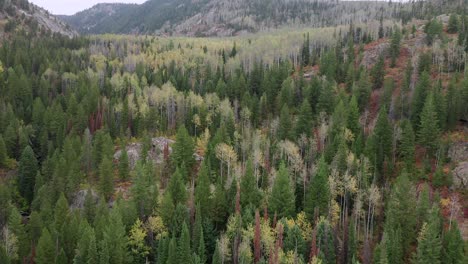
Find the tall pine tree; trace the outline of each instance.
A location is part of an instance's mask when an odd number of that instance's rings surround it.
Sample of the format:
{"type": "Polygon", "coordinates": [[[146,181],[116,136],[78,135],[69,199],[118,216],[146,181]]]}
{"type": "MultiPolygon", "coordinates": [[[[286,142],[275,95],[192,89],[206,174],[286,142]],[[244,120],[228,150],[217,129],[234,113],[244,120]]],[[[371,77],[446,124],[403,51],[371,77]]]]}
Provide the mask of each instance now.
{"type": "Polygon", "coordinates": [[[289,172],[283,161],[280,165],[272,190],[270,197],[269,203],[269,207],[272,214],[277,214],[278,218],[289,217],[293,215],[295,211],[295,200],[294,191],[292,190],[293,186],[290,180],[289,172]]]}

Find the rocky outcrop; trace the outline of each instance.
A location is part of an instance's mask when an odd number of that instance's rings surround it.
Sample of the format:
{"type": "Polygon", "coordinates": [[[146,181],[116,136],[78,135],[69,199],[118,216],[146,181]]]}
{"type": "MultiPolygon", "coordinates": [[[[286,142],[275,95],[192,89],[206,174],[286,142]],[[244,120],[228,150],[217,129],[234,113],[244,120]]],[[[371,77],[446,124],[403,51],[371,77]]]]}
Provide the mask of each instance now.
{"type": "MultiPolygon", "coordinates": [[[[164,159],[164,149],[167,147],[168,154],[172,153],[171,145],[175,142],[173,140],[162,137],[158,137],[156,138],[152,138],[152,145],[150,149],[147,154],[147,158],[153,161],[156,165],[162,163],[164,159]]],[[[139,143],[132,143],[127,145],[126,149],[129,160],[129,164],[132,169],[136,166],[137,161],[141,159],[142,143],[138,142],[139,143]]],[[[122,154],[122,150],[118,150],[114,155],[114,160],[118,160],[122,154]]]]}
{"type": "Polygon", "coordinates": [[[465,189],[463,188],[468,188],[468,161],[464,162],[459,163],[457,167],[452,171],[453,179],[453,184],[456,188],[460,188],[465,189]]]}
{"type": "Polygon", "coordinates": [[[85,201],[89,191],[90,192],[91,192],[92,197],[95,203],[96,203],[99,201],[99,197],[97,193],[94,190],[90,189],[84,189],[86,190],[81,190],[76,193],[74,198],[70,206],[71,209],[80,209],[84,208],[85,201]]]}
{"type": "Polygon", "coordinates": [[[456,188],[468,188],[468,142],[460,142],[452,145],[449,150],[448,155],[452,162],[456,164],[456,167],[452,171],[453,183],[456,188]]]}
{"type": "Polygon", "coordinates": [[[468,142],[458,142],[460,143],[456,143],[451,146],[448,152],[448,155],[452,162],[457,162],[468,161],[468,142]]]}
{"type": "MultiPolygon", "coordinates": [[[[165,150],[166,148],[166,156],[172,154],[172,149],[171,145],[176,141],[166,138],[162,137],[152,138],[152,145],[150,149],[147,154],[147,159],[152,161],[156,164],[161,164],[164,160],[165,150]]],[[[138,142],[136,143],[132,143],[126,146],[127,154],[129,158],[129,164],[132,170],[136,166],[137,161],[141,159],[142,143],[138,142]]],[[[114,155],[114,160],[118,161],[122,154],[122,150],[118,150],[114,155]]],[[[203,157],[194,152],[194,156],[197,161],[203,160],[203,157]]]]}

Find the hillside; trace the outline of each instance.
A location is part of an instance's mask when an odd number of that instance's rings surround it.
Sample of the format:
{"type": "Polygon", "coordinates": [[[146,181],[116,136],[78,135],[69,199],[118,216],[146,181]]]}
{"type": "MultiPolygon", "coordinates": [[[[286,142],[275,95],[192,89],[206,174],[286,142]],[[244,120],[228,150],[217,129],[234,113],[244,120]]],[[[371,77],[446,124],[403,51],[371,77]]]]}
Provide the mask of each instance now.
{"type": "Polygon", "coordinates": [[[140,5],[120,4],[100,4],[71,16],[59,16],[80,32],[90,34],[113,33],[146,33],[164,35],[204,36],[229,36],[269,30],[284,27],[318,27],[348,24],[352,21],[356,23],[363,23],[374,20],[405,16],[406,6],[400,3],[390,4],[383,2],[375,2],[312,0],[296,0],[292,1],[280,0],[259,0],[255,1],[243,0],[230,1],[226,0],[150,0],[140,5]]]}
{"type": "Polygon", "coordinates": [[[70,37],[78,36],[78,33],[61,20],[53,16],[48,12],[42,8],[30,3],[26,0],[23,1],[17,1],[13,2],[7,1],[1,1],[0,6],[0,36],[7,37],[14,34],[19,31],[23,31],[29,34],[37,36],[52,33],[58,33],[70,37]]]}

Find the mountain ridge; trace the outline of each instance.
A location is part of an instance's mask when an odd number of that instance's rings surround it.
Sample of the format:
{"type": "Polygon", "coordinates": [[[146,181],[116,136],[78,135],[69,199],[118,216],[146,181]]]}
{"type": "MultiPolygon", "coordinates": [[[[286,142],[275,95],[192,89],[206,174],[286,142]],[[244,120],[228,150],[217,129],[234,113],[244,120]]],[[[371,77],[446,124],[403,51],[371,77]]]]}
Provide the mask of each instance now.
{"type": "Polygon", "coordinates": [[[73,29],[67,24],[44,9],[25,0],[24,1],[10,2],[6,1],[0,4],[0,35],[7,38],[9,35],[13,34],[17,31],[24,31],[31,35],[41,35],[51,33],[57,33],[65,36],[72,37],[78,36],[78,32],[73,29]]]}
{"type": "Polygon", "coordinates": [[[104,33],[133,34],[177,35],[188,36],[226,36],[241,35],[245,33],[253,33],[279,27],[304,25],[317,27],[330,25],[347,24],[351,21],[365,22],[383,17],[388,18],[397,14],[404,4],[400,3],[390,4],[389,11],[383,9],[389,4],[385,2],[311,0],[261,0],[255,1],[239,0],[235,1],[221,0],[150,0],[142,4],[99,4],[70,16],[58,16],[63,20],[68,23],[78,31],[85,34],[100,34],[104,33]]]}

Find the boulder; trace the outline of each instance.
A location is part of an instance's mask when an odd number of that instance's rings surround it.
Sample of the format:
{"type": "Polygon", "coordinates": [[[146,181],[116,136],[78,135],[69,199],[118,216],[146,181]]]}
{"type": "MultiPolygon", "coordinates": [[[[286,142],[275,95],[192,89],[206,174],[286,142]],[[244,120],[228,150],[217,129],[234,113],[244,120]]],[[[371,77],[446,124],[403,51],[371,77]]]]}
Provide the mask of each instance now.
{"type": "Polygon", "coordinates": [[[453,179],[453,185],[457,188],[459,188],[463,189],[468,188],[468,161],[466,161],[458,164],[458,166],[452,171],[453,179]]]}
{"type": "Polygon", "coordinates": [[[458,163],[459,162],[468,161],[468,142],[461,142],[457,143],[453,143],[448,152],[448,155],[452,162],[458,163]]]}
{"type": "MultiPolygon", "coordinates": [[[[147,154],[147,158],[153,161],[156,165],[162,163],[164,159],[164,150],[167,145],[169,154],[173,153],[172,152],[172,148],[170,146],[175,142],[172,140],[167,138],[161,137],[152,138],[152,145],[150,149],[147,154]]],[[[126,149],[129,160],[129,164],[132,170],[136,165],[137,161],[141,159],[142,143],[131,143],[126,146],[126,149]]],[[[122,153],[122,150],[118,150],[114,155],[114,160],[118,161],[122,153]]]]}

